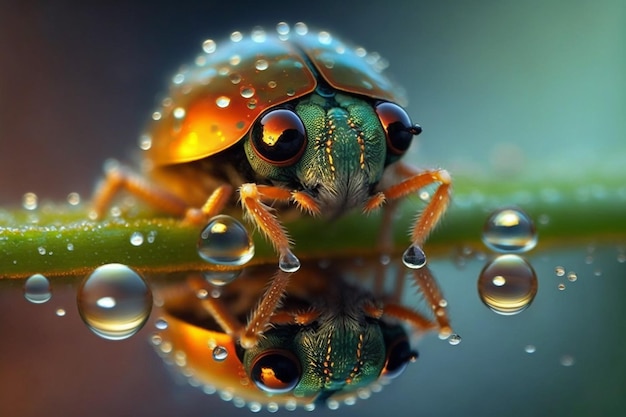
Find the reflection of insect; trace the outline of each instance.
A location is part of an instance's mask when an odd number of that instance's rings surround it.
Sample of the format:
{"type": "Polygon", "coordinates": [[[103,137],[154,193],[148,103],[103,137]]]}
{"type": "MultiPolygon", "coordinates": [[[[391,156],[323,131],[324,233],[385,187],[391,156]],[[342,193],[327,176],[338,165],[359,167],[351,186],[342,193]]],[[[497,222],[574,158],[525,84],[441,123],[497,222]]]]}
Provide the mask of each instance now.
{"type": "MultiPolygon", "coordinates": [[[[432,312],[431,319],[399,303],[402,286],[396,295],[377,296],[377,283],[371,286],[372,270],[377,268],[370,261],[357,269],[351,261],[334,260],[328,266],[314,261],[304,263],[297,279],[290,282],[289,289],[281,304],[268,321],[257,321],[263,314],[254,306],[275,266],[261,265],[247,268],[237,280],[221,289],[221,295],[215,299],[210,294],[212,290],[199,272],[187,275],[186,285],[161,288],[160,296],[165,302],[160,314],[168,323],[167,328],[157,335],[158,347],[182,367],[182,372],[210,392],[217,390],[221,397],[255,408],[264,404],[269,408],[303,406],[309,408],[325,403],[333,407],[343,402],[350,404],[358,398],[365,398],[382,383],[400,374],[417,357],[403,323],[407,324],[415,331],[437,330],[448,335],[450,331],[445,305],[436,283],[427,268],[411,271],[432,312]],[[256,344],[247,342],[245,336],[259,327],[265,331],[256,344]]],[[[385,270],[388,276],[396,274],[396,284],[403,284],[406,268],[391,266],[385,270]]],[[[276,280],[287,274],[279,270],[276,280]]]]}
{"type": "Polygon", "coordinates": [[[410,146],[413,137],[421,132],[401,106],[404,99],[382,73],[385,63],[375,54],[368,54],[361,48],[350,48],[324,31],[312,35],[301,22],[291,30],[285,23],[280,23],[275,34],[256,29],[248,38],[235,31],[231,36],[231,42],[223,46],[209,40],[203,44],[204,53],[192,65],[182,68],[173,78],[169,94],[152,116],[153,121],[139,143],[145,155],[144,177],[120,168],[112,169],[94,199],[95,213],[101,216],[118,190],[124,188],[165,211],[194,222],[201,222],[222,211],[233,199],[233,188],[237,188],[245,213],[270,241],[280,255],[279,264],[284,271],[296,271],[301,264],[291,251],[291,243],[286,231],[266,204],[276,201],[295,205],[307,213],[334,218],[355,207],[369,213],[390,201],[415,193],[418,189],[436,183],[440,184],[412,230],[412,244],[402,258],[409,267],[420,268],[425,262],[421,246],[444,212],[449,200],[450,178],[445,170],[417,172],[398,161],[410,146]]]}

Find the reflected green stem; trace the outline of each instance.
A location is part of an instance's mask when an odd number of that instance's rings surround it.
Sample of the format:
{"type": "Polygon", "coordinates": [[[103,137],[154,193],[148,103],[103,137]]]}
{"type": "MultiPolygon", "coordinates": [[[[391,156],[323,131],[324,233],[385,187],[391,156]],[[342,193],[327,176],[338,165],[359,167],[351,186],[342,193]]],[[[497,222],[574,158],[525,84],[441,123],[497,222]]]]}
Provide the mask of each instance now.
{"type": "MultiPolygon", "coordinates": [[[[85,273],[102,264],[114,262],[122,263],[144,272],[168,271],[212,268],[197,255],[196,244],[200,230],[172,218],[154,217],[148,212],[95,222],[89,221],[85,207],[74,207],[67,204],[50,204],[31,211],[24,209],[0,209],[0,278],[18,278],[40,273],[50,277],[85,273]],[[143,242],[138,245],[131,244],[131,235],[136,232],[141,234],[143,242]]],[[[481,231],[486,218],[492,210],[506,206],[517,206],[523,209],[534,219],[539,235],[538,251],[547,246],[612,240],[626,243],[626,187],[617,180],[604,180],[581,185],[569,183],[546,186],[542,183],[507,184],[500,181],[469,182],[457,178],[453,202],[443,221],[430,238],[425,247],[427,254],[445,254],[466,246],[484,249],[481,243],[481,231]]],[[[285,224],[295,242],[294,251],[300,258],[352,253],[363,254],[375,252],[382,217],[378,214],[367,216],[355,212],[331,223],[306,216],[285,224]]],[[[425,203],[416,197],[400,203],[396,218],[392,223],[394,244],[401,253],[409,243],[408,231],[414,218],[425,203]]],[[[275,256],[271,247],[255,232],[256,257],[253,262],[263,261],[275,256]]]]}

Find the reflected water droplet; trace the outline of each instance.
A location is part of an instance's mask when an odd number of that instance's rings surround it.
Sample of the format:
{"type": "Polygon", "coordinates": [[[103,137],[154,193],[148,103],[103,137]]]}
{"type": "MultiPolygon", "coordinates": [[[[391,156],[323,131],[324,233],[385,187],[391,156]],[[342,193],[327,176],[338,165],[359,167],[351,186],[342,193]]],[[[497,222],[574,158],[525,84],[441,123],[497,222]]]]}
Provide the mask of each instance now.
{"type": "Polygon", "coordinates": [[[574,357],[570,355],[564,355],[560,358],[560,362],[562,366],[569,367],[574,365],[575,361],[574,357]]]}
{"type": "Polygon", "coordinates": [[[214,360],[219,362],[225,360],[228,356],[228,351],[225,347],[221,346],[217,346],[213,349],[212,353],[212,356],[214,360]]]}
{"type": "Polygon", "coordinates": [[[38,204],[38,198],[36,194],[31,192],[30,192],[23,194],[22,204],[23,208],[27,210],[34,210],[37,208],[38,204]]]}
{"type": "Polygon", "coordinates": [[[524,349],[526,353],[534,353],[536,351],[536,347],[533,345],[526,345],[524,349]]]}
{"type": "Polygon", "coordinates": [[[448,339],[448,343],[451,345],[455,345],[453,346],[460,344],[462,339],[460,335],[456,334],[452,334],[448,339]]]}
{"type": "Polygon", "coordinates": [[[144,241],[144,237],[142,233],[140,232],[133,232],[130,237],[130,243],[134,246],[140,246],[142,245],[144,241]]]}
{"type": "Polygon", "coordinates": [[[58,308],[56,311],[56,315],[59,317],[63,317],[67,314],[66,313],[65,309],[61,308],[58,308]]]}
{"type": "Polygon", "coordinates": [[[532,219],[525,212],[518,208],[505,208],[496,210],[490,215],[485,224],[483,230],[482,239],[485,245],[491,249],[498,252],[504,252],[519,253],[528,251],[535,247],[537,243],[537,235],[532,219]]]}
{"type": "Polygon", "coordinates": [[[577,279],[577,275],[576,273],[572,271],[567,274],[567,279],[571,282],[575,282],[577,279]]]}
{"type": "Polygon", "coordinates": [[[82,319],[95,334],[103,338],[111,340],[120,340],[125,339],[133,335],[142,328],[149,316],[152,306],[152,293],[143,278],[126,265],[118,264],[107,264],[98,268],[84,280],[79,288],[77,298],[78,310],[82,319]]]}
{"type": "Polygon", "coordinates": [[[24,297],[32,303],[39,304],[44,303],[51,299],[52,295],[51,292],[51,288],[49,280],[44,276],[40,274],[35,274],[30,277],[25,281],[24,286],[24,297]]]}
{"type": "Polygon", "coordinates": [[[288,249],[287,252],[280,255],[279,260],[279,268],[284,272],[290,273],[295,272],[300,268],[301,264],[298,258],[288,249]]]}
{"type": "Polygon", "coordinates": [[[561,277],[565,275],[565,268],[562,266],[556,266],[555,269],[555,275],[559,277],[561,277]]]}
{"type": "Polygon", "coordinates": [[[412,245],[403,253],[402,260],[405,266],[412,269],[417,269],[421,268],[426,265],[427,261],[426,256],[424,252],[420,246],[412,245]]]}
{"type": "Polygon", "coordinates": [[[208,271],[204,273],[205,279],[213,285],[218,286],[223,286],[229,284],[241,275],[243,269],[236,269],[238,270],[218,271],[208,271]]]}
{"type": "Polygon", "coordinates": [[[211,219],[201,233],[197,244],[198,252],[201,258],[213,264],[219,265],[240,266],[248,262],[254,255],[254,244],[248,232],[240,222],[232,217],[227,215],[218,215],[211,219]]]}
{"type": "Polygon", "coordinates": [[[160,330],[164,330],[168,328],[168,323],[165,319],[161,318],[155,321],[155,327],[160,330]]]}
{"type": "Polygon", "coordinates": [[[537,277],[531,265],[524,259],[516,255],[509,254],[499,256],[485,266],[481,272],[478,281],[478,292],[481,299],[487,306],[495,312],[504,315],[513,315],[519,313],[528,307],[536,295],[538,288],[537,277]]]}

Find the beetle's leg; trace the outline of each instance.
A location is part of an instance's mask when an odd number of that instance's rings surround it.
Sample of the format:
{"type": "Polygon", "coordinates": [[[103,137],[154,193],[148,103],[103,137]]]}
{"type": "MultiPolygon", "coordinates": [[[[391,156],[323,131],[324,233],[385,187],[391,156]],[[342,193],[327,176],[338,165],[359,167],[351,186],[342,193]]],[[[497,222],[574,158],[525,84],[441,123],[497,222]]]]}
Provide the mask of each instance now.
{"type": "Polygon", "coordinates": [[[266,291],[251,316],[246,327],[242,332],[240,338],[240,342],[241,346],[247,349],[255,346],[258,342],[259,338],[271,321],[273,315],[279,306],[284,294],[292,274],[279,269],[271,281],[270,287],[266,291]]]}
{"type": "Polygon", "coordinates": [[[438,325],[441,337],[448,337],[452,332],[451,326],[447,312],[447,302],[443,296],[437,282],[432,275],[429,268],[425,268],[412,270],[412,274],[414,281],[415,281],[434,315],[435,319],[438,325]]]}
{"type": "Polygon", "coordinates": [[[407,323],[412,327],[421,331],[428,331],[438,328],[437,323],[429,319],[416,311],[402,305],[396,304],[385,304],[383,311],[383,315],[387,317],[396,319],[407,323]]]}
{"type": "Polygon", "coordinates": [[[147,202],[149,204],[167,213],[177,216],[184,216],[188,207],[186,203],[177,197],[157,187],[150,183],[143,177],[125,168],[117,165],[106,170],[105,178],[96,190],[93,197],[92,204],[94,214],[98,218],[103,217],[105,212],[109,207],[112,201],[121,190],[125,190],[147,202]]]}
{"type": "MultiPolygon", "coordinates": [[[[205,297],[200,300],[202,306],[218,324],[226,334],[233,336],[237,335],[242,331],[243,326],[236,317],[233,316],[229,310],[220,299],[211,297],[205,297]]],[[[188,284],[195,292],[199,290],[205,289],[206,281],[196,277],[188,280],[188,284]]]]}
{"type": "Polygon", "coordinates": [[[279,187],[267,186],[258,186],[252,183],[248,183],[241,186],[239,190],[241,203],[245,210],[245,214],[250,217],[253,222],[261,231],[272,244],[279,255],[279,265],[282,270],[288,272],[293,272],[300,268],[300,262],[290,249],[291,243],[286,231],[274,214],[270,213],[272,209],[262,202],[263,200],[274,199],[282,199],[287,192],[291,196],[290,192],[279,187]]]}
{"type": "Polygon", "coordinates": [[[371,197],[363,209],[368,212],[379,207],[387,200],[395,200],[416,192],[420,189],[434,183],[440,183],[431,199],[413,225],[411,236],[412,245],[405,253],[405,264],[413,268],[420,268],[424,263],[407,262],[407,255],[410,251],[419,252],[429,234],[438,223],[450,202],[451,184],[451,178],[447,170],[431,170],[415,173],[403,164],[397,164],[396,171],[399,175],[408,177],[371,197]]]}
{"type": "Polygon", "coordinates": [[[264,200],[276,200],[284,202],[294,201],[300,209],[307,212],[312,215],[316,215],[320,214],[320,208],[316,201],[307,193],[299,191],[290,191],[286,189],[274,186],[261,185],[257,185],[257,188],[264,200]]]}
{"type": "Polygon", "coordinates": [[[106,170],[105,178],[101,185],[97,188],[93,198],[93,208],[96,218],[101,218],[111,202],[120,191],[125,190],[143,200],[150,205],[166,213],[183,218],[187,221],[194,224],[201,224],[211,217],[221,212],[232,194],[232,186],[224,184],[219,186],[215,189],[201,208],[190,208],[187,203],[178,197],[151,183],[141,176],[123,167],[117,165],[106,170]]]}

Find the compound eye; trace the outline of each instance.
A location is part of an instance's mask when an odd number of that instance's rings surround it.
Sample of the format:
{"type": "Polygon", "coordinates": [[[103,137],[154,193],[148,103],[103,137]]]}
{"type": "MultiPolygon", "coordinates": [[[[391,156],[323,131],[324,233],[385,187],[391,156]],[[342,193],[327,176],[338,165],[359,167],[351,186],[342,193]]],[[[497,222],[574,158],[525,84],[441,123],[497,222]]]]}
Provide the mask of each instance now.
{"type": "Polygon", "coordinates": [[[270,393],[285,393],[291,391],[299,382],[301,375],[301,367],[299,361],[291,352],[282,350],[269,350],[261,354],[254,359],[251,366],[250,377],[255,384],[263,391],[270,393]]]}
{"type": "Polygon", "coordinates": [[[395,378],[404,372],[409,362],[414,362],[417,358],[418,355],[416,351],[411,350],[408,340],[404,337],[396,340],[388,346],[387,359],[381,375],[390,378],[395,378]]]}
{"type": "Polygon", "coordinates": [[[276,166],[284,167],[292,165],[298,161],[302,155],[307,145],[307,140],[306,131],[303,123],[299,116],[291,110],[283,109],[278,109],[267,112],[261,119],[255,123],[251,133],[251,141],[252,147],[257,156],[269,163],[276,166]]]}
{"type": "Polygon", "coordinates": [[[404,154],[410,145],[414,136],[419,134],[422,130],[420,126],[412,123],[408,115],[404,109],[396,104],[389,102],[381,102],[374,108],[377,114],[386,134],[388,149],[393,153],[397,155],[404,154]]]}

